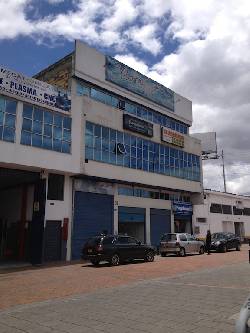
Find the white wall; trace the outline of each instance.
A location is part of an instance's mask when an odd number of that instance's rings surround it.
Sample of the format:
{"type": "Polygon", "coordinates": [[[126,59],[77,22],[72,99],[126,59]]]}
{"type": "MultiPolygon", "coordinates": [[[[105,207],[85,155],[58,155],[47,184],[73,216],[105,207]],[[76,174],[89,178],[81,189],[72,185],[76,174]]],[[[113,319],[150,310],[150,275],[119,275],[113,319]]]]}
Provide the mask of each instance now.
{"type": "Polygon", "coordinates": [[[98,52],[98,51],[79,41],[76,41],[75,62],[75,76],[81,78],[99,86],[110,90],[122,96],[137,102],[148,107],[182,121],[190,125],[192,124],[192,103],[185,98],[175,93],[174,99],[176,103],[175,104],[175,112],[172,112],[166,108],[162,107],[157,104],[146,99],[138,95],[136,95],[112,83],[105,80],[105,55],[98,52]]]}

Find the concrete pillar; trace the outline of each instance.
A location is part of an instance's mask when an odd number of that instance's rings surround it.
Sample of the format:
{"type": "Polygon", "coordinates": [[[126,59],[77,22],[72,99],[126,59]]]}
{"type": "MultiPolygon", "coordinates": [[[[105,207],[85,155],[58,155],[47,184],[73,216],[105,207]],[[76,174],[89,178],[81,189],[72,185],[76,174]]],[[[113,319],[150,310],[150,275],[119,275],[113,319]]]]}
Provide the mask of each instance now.
{"type": "Polygon", "coordinates": [[[151,244],[150,228],[150,208],[147,207],[146,210],[146,221],[145,226],[146,230],[145,235],[146,233],[146,242],[147,244],[151,244]]]}

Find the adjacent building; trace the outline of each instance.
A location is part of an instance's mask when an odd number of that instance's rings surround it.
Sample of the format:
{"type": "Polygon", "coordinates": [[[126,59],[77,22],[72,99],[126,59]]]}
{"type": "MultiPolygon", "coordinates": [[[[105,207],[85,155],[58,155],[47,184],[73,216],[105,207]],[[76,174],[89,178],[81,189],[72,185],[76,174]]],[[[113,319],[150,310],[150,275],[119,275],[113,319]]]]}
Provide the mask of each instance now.
{"type": "Polygon", "coordinates": [[[228,193],[209,190],[204,190],[204,204],[194,206],[193,215],[193,219],[194,233],[199,237],[204,238],[208,229],[210,229],[212,233],[217,232],[232,232],[239,236],[242,240],[250,238],[250,197],[228,193]]]}
{"type": "Polygon", "coordinates": [[[202,204],[201,142],[189,135],[189,128],[192,124],[192,102],[178,94],[112,58],[104,55],[77,40],[74,52],[39,73],[33,78],[27,78],[19,74],[2,68],[0,72],[0,141],[0,260],[28,260],[35,264],[45,261],[79,259],[82,245],[86,239],[101,232],[129,234],[145,242],[156,246],[162,233],[171,231],[192,232],[192,222],[193,204],[202,204]]]}

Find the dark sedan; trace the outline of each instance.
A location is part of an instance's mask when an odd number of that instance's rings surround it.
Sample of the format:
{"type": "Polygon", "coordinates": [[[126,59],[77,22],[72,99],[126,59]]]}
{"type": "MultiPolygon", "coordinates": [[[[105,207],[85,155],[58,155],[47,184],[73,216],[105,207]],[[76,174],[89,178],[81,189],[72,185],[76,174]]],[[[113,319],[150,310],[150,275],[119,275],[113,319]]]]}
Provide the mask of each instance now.
{"type": "Polygon", "coordinates": [[[101,235],[92,238],[87,241],[82,250],[82,259],[90,261],[93,265],[98,265],[102,261],[106,261],[110,263],[110,265],[115,266],[119,265],[120,262],[127,261],[131,261],[135,259],[142,259],[147,262],[151,262],[155,260],[154,259],[155,251],[153,247],[143,244],[139,241],[132,237],[120,235],[116,236],[109,235],[105,236],[101,235]]]}
{"type": "Polygon", "coordinates": [[[232,233],[222,232],[218,232],[220,233],[216,233],[212,234],[211,243],[211,250],[215,250],[219,252],[226,252],[230,249],[235,249],[238,251],[240,251],[241,247],[241,242],[239,237],[232,233]]]}

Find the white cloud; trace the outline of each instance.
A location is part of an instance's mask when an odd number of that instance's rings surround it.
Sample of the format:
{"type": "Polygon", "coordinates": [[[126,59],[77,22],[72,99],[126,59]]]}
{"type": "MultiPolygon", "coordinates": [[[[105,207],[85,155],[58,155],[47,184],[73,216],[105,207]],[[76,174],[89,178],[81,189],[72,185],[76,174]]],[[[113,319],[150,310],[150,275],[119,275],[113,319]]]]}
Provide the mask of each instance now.
{"type": "Polygon", "coordinates": [[[26,9],[30,4],[32,0],[7,0],[9,1],[0,0],[0,11],[1,15],[0,24],[0,39],[11,39],[16,37],[19,35],[25,35],[30,34],[34,31],[32,26],[27,19],[26,14],[26,9]]]}

